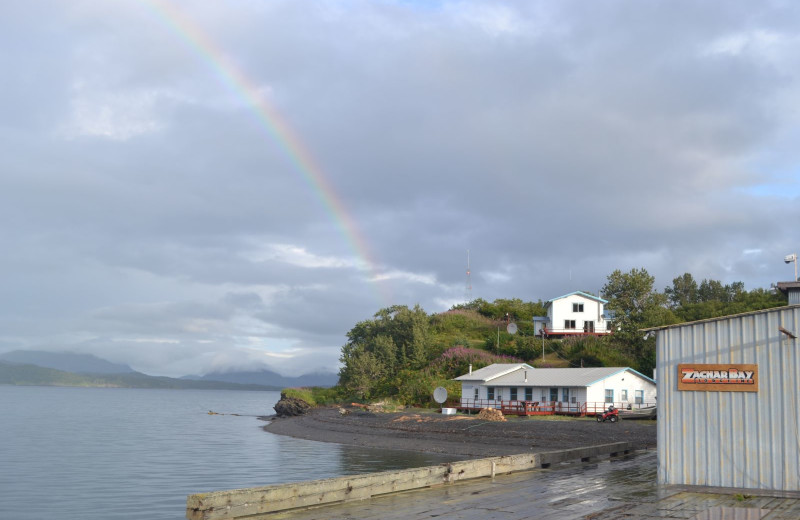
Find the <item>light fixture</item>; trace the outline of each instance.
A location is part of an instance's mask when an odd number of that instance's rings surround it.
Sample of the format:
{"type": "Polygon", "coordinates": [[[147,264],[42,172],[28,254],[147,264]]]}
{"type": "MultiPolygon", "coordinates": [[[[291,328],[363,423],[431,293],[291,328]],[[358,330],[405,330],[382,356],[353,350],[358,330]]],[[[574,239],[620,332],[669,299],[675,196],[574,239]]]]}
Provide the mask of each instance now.
{"type": "Polygon", "coordinates": [[[793,262],[794,264],[794,281],[798,281],[797,268],[797,255],[798,254],[795,253],[787,255],[784,258],[784,262],[788,264],[793,262]]]}

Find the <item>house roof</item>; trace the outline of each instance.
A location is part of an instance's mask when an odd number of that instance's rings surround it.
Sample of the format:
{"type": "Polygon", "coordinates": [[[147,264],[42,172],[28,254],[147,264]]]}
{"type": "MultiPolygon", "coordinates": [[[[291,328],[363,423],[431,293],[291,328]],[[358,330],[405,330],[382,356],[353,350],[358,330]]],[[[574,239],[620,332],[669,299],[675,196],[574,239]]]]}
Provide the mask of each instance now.
{"type": "Polygon", "coordinates": [[[478,381],[487,382],[494,379],[519,370],[528,370],[533,371],[537,369],[525,363],[515,363],[513,364],[493,364],[474,371],[472,373],[463,375],[455,378],[455,380],[462,381],[478,381]]]}
{"type": "Polygon", "coordinates": [[[551,305],[554,301],[569,297],[569,296],[578,295],[604,304],[609,302],[608,301],[593,295],[586,293],[582,291],[576,291],[551,299],[546,302],[546,306],[551,305]]]}
{"type": "Polygon", "coordinates": [[[780,291],[787,295],[790,290],[796,290],[800,289],[800,281],[795,281],[793,282],[778,282],[777,287],[780,291]]]}
{"type": "Polygon", "coordinates": [[[491,365],[467,375],[455,378],[462,381],[479,380],[485,383],[490,381],[494,385],[502,386],[539,387],[543,386],[558,387],[585,387],[622,372],[627,371],[650,382],[655,383],[652,379],[629,367],[560,368],[542,368],[530,370],[522,370],[523,366],[532,368],[528,365],[522,364],[513,365],[503,364],[501,365],[491,365]],[[485,373],[496,373],[492,378],[481,378],[475,377],[477,373],[489,369],[494,369],[485,373]],[[502,371],[499,366],[506,369],[502,371]]]}

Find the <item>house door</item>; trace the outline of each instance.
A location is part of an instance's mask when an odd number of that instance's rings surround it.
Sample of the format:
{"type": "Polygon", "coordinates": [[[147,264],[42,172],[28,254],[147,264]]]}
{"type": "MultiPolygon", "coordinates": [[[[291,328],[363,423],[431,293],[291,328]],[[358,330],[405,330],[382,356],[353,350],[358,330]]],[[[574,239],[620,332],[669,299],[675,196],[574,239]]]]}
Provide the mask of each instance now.
{"type": "Polygon", "coordinates": [[[550,399],[548,399],[552,402],[558,401],[558,388],[550,388],[550,399]]]}
{"type": "Polygon", "coordinates": [[[588,321],[584,322],[584,332],[587,333],[593,333],[595,329],[594,328],[594,321],[588,321]]]}

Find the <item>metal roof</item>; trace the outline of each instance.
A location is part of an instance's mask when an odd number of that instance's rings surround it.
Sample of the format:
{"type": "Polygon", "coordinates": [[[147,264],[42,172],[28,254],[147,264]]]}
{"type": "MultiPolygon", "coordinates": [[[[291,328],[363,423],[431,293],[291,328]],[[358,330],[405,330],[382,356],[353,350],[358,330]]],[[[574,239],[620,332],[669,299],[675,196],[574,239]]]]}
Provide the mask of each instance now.
{"type": "Polygon", "coordinates": [[[579,295],[586,298],[605,304],[609,302],[597,296],[586,293],[582,291],[575,291],[570,293],[557,297],[547,301],[545,305],[549,305],[554,301],[568,297],[574,295],[579,295]]]}
{"type": "Polygon", "coordinates": [[[476,370],[471,373],[460,376],[454,379],[460,381],[471,381],[475,380],[485,382],[517,370],[528,370],[533,371],[537,369],[525,363],[515,363],[513,364],[493,364],[483,368],[476,370]]]}
{"type": "Polygon", "coordinates": [[[780,306],[754,311],[711,318],[689,322],[685,322],[669,325],[639,329],[640,332],[645,332],[658,331],[676,328],[693,326],[697,324],[707,323],[738,318],[748,316],[753,316],[780,310],[784,310],[788,308],[796,307],[799,305],[789,305],[787,306],[780,306]]]}
{"type": "Polygon", "coordinates": [[[501,386],[533,386],[538,387],[542,386],[575,387],[588,387],[595,383],[624,371],[628,371],[654,384],[653,380],[628,367],[595,367],[591,368],[542,368],[527,372],[527,383],[525,379],[524,370],[518,370],[487,382],[501,386]]]}
{"type": "Polygon", "coordinates": [[[624,371],[628,371],[650,382],[655,383],[652,379],[628,367],[561,368],[535,368],[523,363],[524,364],[494,364],[454,379],[461,381],[479,381],[500,386],[537,386],[585,387],[624,371]]]}

